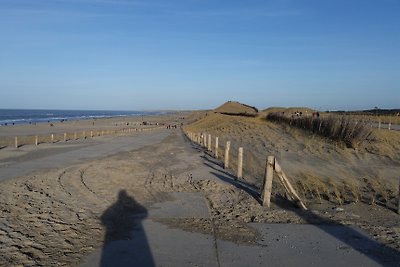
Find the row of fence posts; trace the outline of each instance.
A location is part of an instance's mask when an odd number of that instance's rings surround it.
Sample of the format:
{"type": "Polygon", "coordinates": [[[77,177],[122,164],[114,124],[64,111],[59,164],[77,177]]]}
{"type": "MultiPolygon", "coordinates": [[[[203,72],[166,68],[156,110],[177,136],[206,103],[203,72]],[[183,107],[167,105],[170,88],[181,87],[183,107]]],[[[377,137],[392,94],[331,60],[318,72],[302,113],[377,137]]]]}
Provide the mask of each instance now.
{"type": "MultiPolygon", "coordinates": [[[[298,206],[307,211],[306,207],[284,173],[282,169],[276,160],[274,156],[268,156],[266,161],[265,172],[263,187],[261,193],[261,199],[263,206],[270,207],[270,202],[272,190],[272,184],[274,173],[276,173],[280,183],[281,183],[285,190],[289,199],[297,203],[298,206]]],[[[211,134],[201,134],[189,132],[185,132],[185,134],[191,141],[196,143],[200,145],[204,148],[213,153],[218,160],[219,138],[215,136],[215,149],[216,150],[212,151],[212,141],[211,134]]],[[[239,179],[243,178],[243,147],[239,147],[238,150],[237,173],[236,177],[239,179]]],[[[224,167],[225,169],[229,168],[229,158],[230,154],[231,142],[230,141],[226,141],[224,157],[224,167]]]]}
{"type": "MultiPolygon", "coordinates": [[[[132,128],[117,130],[111,130],[113,131],[107,130],[98,131],[94,132],[93,130],[90,131],[90,138],[92,138],[96,136],[101,136],[120,133],[129,133],[139,131],[145,131],[152,130],[158,128],[162,128],[160,127],[157,127],[153,128],[132,128]]],[[[14,147],[17,148],[22,144],[19,143],[19,139],[18,136],[15,136],[14,141],[14,147]]],[[[39,137],[37,134],[35,137],[34,143],[35,147],[39,145],[39,137]]],[[[54,143],[55,141],[55,134],[53,133],[51,134],[50,135],[50,143],[54,143]]],[[[63,136],[63,141],[66,142],[72,139],[68,139],[68,133],[64,133],[63,136]]],[[[82,139],[87,139],[89,136],[88,136],[86,131],[82,131],[82,139]]],[[[74,132],[73,135],[73,139],[78,141],[79,137],[78,132],[74,132]]]]}
{"type": "MultiPolygon", "coordinates": [[[[297,203],[303,210],[308,210],[291,184],[274,156],[268,156],[266,161],[264,181],[262,190],[261,195],[261,200],[263,205],[270,208],[270,201],[272,190],[272,184],[274,173],[276,173],[280,183],[281,183],[287,193],[289,199],[297,203]]],[[[212,143],[211,134],[208,134],[208,139],[205,134],[201,134],[189,132],[185,132],[186,136],[193,142],[197,143],[202,146],[209,151],[212,152],[212,143]]],[[[239,179],[243,178],[243,147],[239,147],[238,151],[237,178],[239,179]]],[[[229,168],[229,160],[231,141],[226,141],[225,149],[224,162],[224,167],[225,169],[229,168]]],[[[214,155],[217,160],[219,156],[218,154],[219,146],[219,138],[215,136],[215,142],[214,155]]],[[[400,178],[399,176],[398,201],[397,213],[400,214],[400,178]]]]}
{"type": "MultiPolygon", "coordinates": [[[[198,144],[199,144],[209,151],[214,153],[214,156],[217,160],[219,156],[218,154],[219,146],[219,138],[215,136],[215,142],[214,151],[213,152],[212,146],[212,138],[211,134],[197,134],[189,132],[186,133],[186,135],[190,140],[198,144]]],[[[238,163],[237,178],[242,178],[243,174],[243,147],[239,147],[238,152],[238,163]]],[[[231,142],[227,140],[225,148],[224,161],[224,167],[225,169],[229,168],[230,143],[231,142]]]]}
{"type": "MultiPolygon", "coordinates": [[[[378,125],[378,129],[381,129],[382,128],[381,125],[382,127],[381,122],[379,119],[378,125]]],[[[392,125],[390,121],[388,124],[388,130],[391,130],[391,125],[392,125]]]]}

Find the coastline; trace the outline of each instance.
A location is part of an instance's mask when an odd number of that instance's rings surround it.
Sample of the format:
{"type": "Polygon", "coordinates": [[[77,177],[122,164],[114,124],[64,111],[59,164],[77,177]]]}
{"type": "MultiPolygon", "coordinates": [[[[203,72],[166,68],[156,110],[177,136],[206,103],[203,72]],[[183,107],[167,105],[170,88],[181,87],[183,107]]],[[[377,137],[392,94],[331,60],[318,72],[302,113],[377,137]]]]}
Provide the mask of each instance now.
{"type": "Polygon", "coordinates": [[[66,133],[70,138],[76,133],[81,136],[85,131],[88,136],[92,130],[93,132],[110,131],[120,131],[129,128],[133,129],[146,128],[167,123],[177,123],[178,118],[183,117],[188,115],[188,112],[169,112],[171,113],[160,115],[146,115],[134,116],[118,117],[95,119],[73,120],[53,122],[51,123],[23,124],[16,125],[0,126],[0,147],[13,146],[15,136],[21,138],[21,144],[34,144],[33,138],[36,136],[42,136],[48,143],[51,134],[58,135],[58,139],[63,139],[62,135],[66,133]],[[27,141],[23,141],[24,138],[27,141]]]}

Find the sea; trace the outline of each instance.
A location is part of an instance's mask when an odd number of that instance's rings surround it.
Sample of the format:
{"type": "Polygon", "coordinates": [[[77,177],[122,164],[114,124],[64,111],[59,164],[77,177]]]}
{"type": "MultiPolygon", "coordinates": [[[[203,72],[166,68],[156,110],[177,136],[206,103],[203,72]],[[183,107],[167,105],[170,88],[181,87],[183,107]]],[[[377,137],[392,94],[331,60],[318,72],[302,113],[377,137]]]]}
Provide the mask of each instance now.
{"type": "Polygon", "coordinates": [[[0,125],[3,126],[8,125],[29,124],[55,122],[75,120],[81,120],[92,119],[105,118],[120,117],[135,116],[158,115],[166,114],[168,112],[162,111],[113,111],[91,110],[41,110],[19,109],[0,109],[0,125]]]}

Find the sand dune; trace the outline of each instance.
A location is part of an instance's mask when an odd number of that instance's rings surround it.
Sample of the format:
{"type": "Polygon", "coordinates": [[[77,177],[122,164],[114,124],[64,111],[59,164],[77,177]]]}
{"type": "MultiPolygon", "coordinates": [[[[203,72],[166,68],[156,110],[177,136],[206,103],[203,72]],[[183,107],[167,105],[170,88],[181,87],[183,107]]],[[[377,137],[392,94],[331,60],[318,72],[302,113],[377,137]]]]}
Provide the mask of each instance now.
{"type": "Polygon", "coordinates": [[[385,206],[394,209],[397,204],[396,200],[398,177],[400,170],[400,133],[392,131],[374,130],[373,135],[356,150],[334,142],[288,126],[265,121],[263,117],[251,118],[232,116],[221,114],[211,114],[186,127],[188,131],[208,133],[219,137],[220,149],[219,155],[223,155],[223,149],[226,141],[231,140],[233,164],[233,170],[237,156],[237,148],[240,146],[244,147],[244,171],[248,179],[259,187],[262,183],[265,159],[269,155],[275,155],[285,171],[297,186],[300,193],[311,201],[318,199],[326,199],[338,203],[358,201],[370,202],[379,201],[385,206]]]}

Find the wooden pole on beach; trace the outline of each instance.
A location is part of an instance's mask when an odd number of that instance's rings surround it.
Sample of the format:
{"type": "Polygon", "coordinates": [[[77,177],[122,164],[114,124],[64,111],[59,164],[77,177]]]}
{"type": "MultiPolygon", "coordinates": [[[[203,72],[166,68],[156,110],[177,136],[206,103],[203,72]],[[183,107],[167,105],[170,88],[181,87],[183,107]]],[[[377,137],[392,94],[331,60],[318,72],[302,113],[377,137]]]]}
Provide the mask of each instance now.
{"type": "Polygon", "coordinates": [[[93,138],[93,131],[90,132],[90,137],[93,138]]]}
{"type": "Polygon", "coordinates": [[[51,143],[54,143],[54,134],[51,134],[51,143]]]}
{"type": "Polygon", "coordinates": [[[211,148],[212,144],[211,134],[208,134],[208,151],[212,151],[212,146],[211,148]]]}
{"type": "Polygon", "coordinates": [[[82,138],[85,139],[86,139],[86,133],[87,132],[83,131],[83,135],[82,138]]]}
{"type": "Polygon", "coordinates": [[[229,157],[230,145],[230,141],[228,141],[226,142],[225,153],[224,163],[224,167],[226,170],[229,166],[229,157]]]}
{"type": "Polygon", "coordinates": [[[67,140],[67,133],[64,133],[64,142],[68,141],[67,140]]]}
{"type": "Polygon", "coordinates": [[[102,130],[101,135],[102,136],[104,136],[104,130],[102,130]]]}
{"type": "Polygon", "coordinates": [[[203,136],[203,144],[204,148],[207,148],[207,136],[205,133],[203,136]]]}
{"type": "Polygon", "coordinates": [[[378,127],[378,129],[381,129],[381,120],[379,120],[378,127]]]}
{"type": "Polygon", "coordinates": [[[388,126],[388,130],[391,130],[391,122],[389,122],[388,126]]]}
{"type": "Polygon", "coordinates": [[[218,145],[219,139],[217,136],[215,139],[215,158],[218,159],[218,149],[219,143],[218,145]]]}
{"type": "Polygon", "coordinates": [[[261,195],[263,206],[270,207],[270,201],[272,189],[272,184],[274,169],[275,161],[275,157],[273,156],[268,156],[267,159],[265,169],[264,185],[263,186],[262,197],[261,195]]]}
{"type": "Polygon", "coordinates": [[[242,175],[243,169],[243,147],[239,147],[238,152],[238,163],[237,178],[239,179],[243,177],[243,173],[242,175]]]}
{"type": "Polygon", "coordinates": [[[291,184],[280,166],[276,160],[275,159],[275,164],[274,168],[277,175],[285,189],[288,193],[289,194],[291,199],[297,202],[298,206],[300,206],[303,210],[307,210],[306,206],[305,205],[301,200],[294,188],[291,184]]]}
{"type": "Polygon", "coordinates": [[[74,132],[74,139],[77,140],[77,134],[78,133],[74,132]]]}
{"type": "Polygon", "coordinates": [[[18,137],[15,137],[15,148],[18,148],[18,137]]]}
{"type": "Polygon", "coordinates": [[[38,146],[38,136],[36,134],[35,139],[35,146],[38,146]]]}

